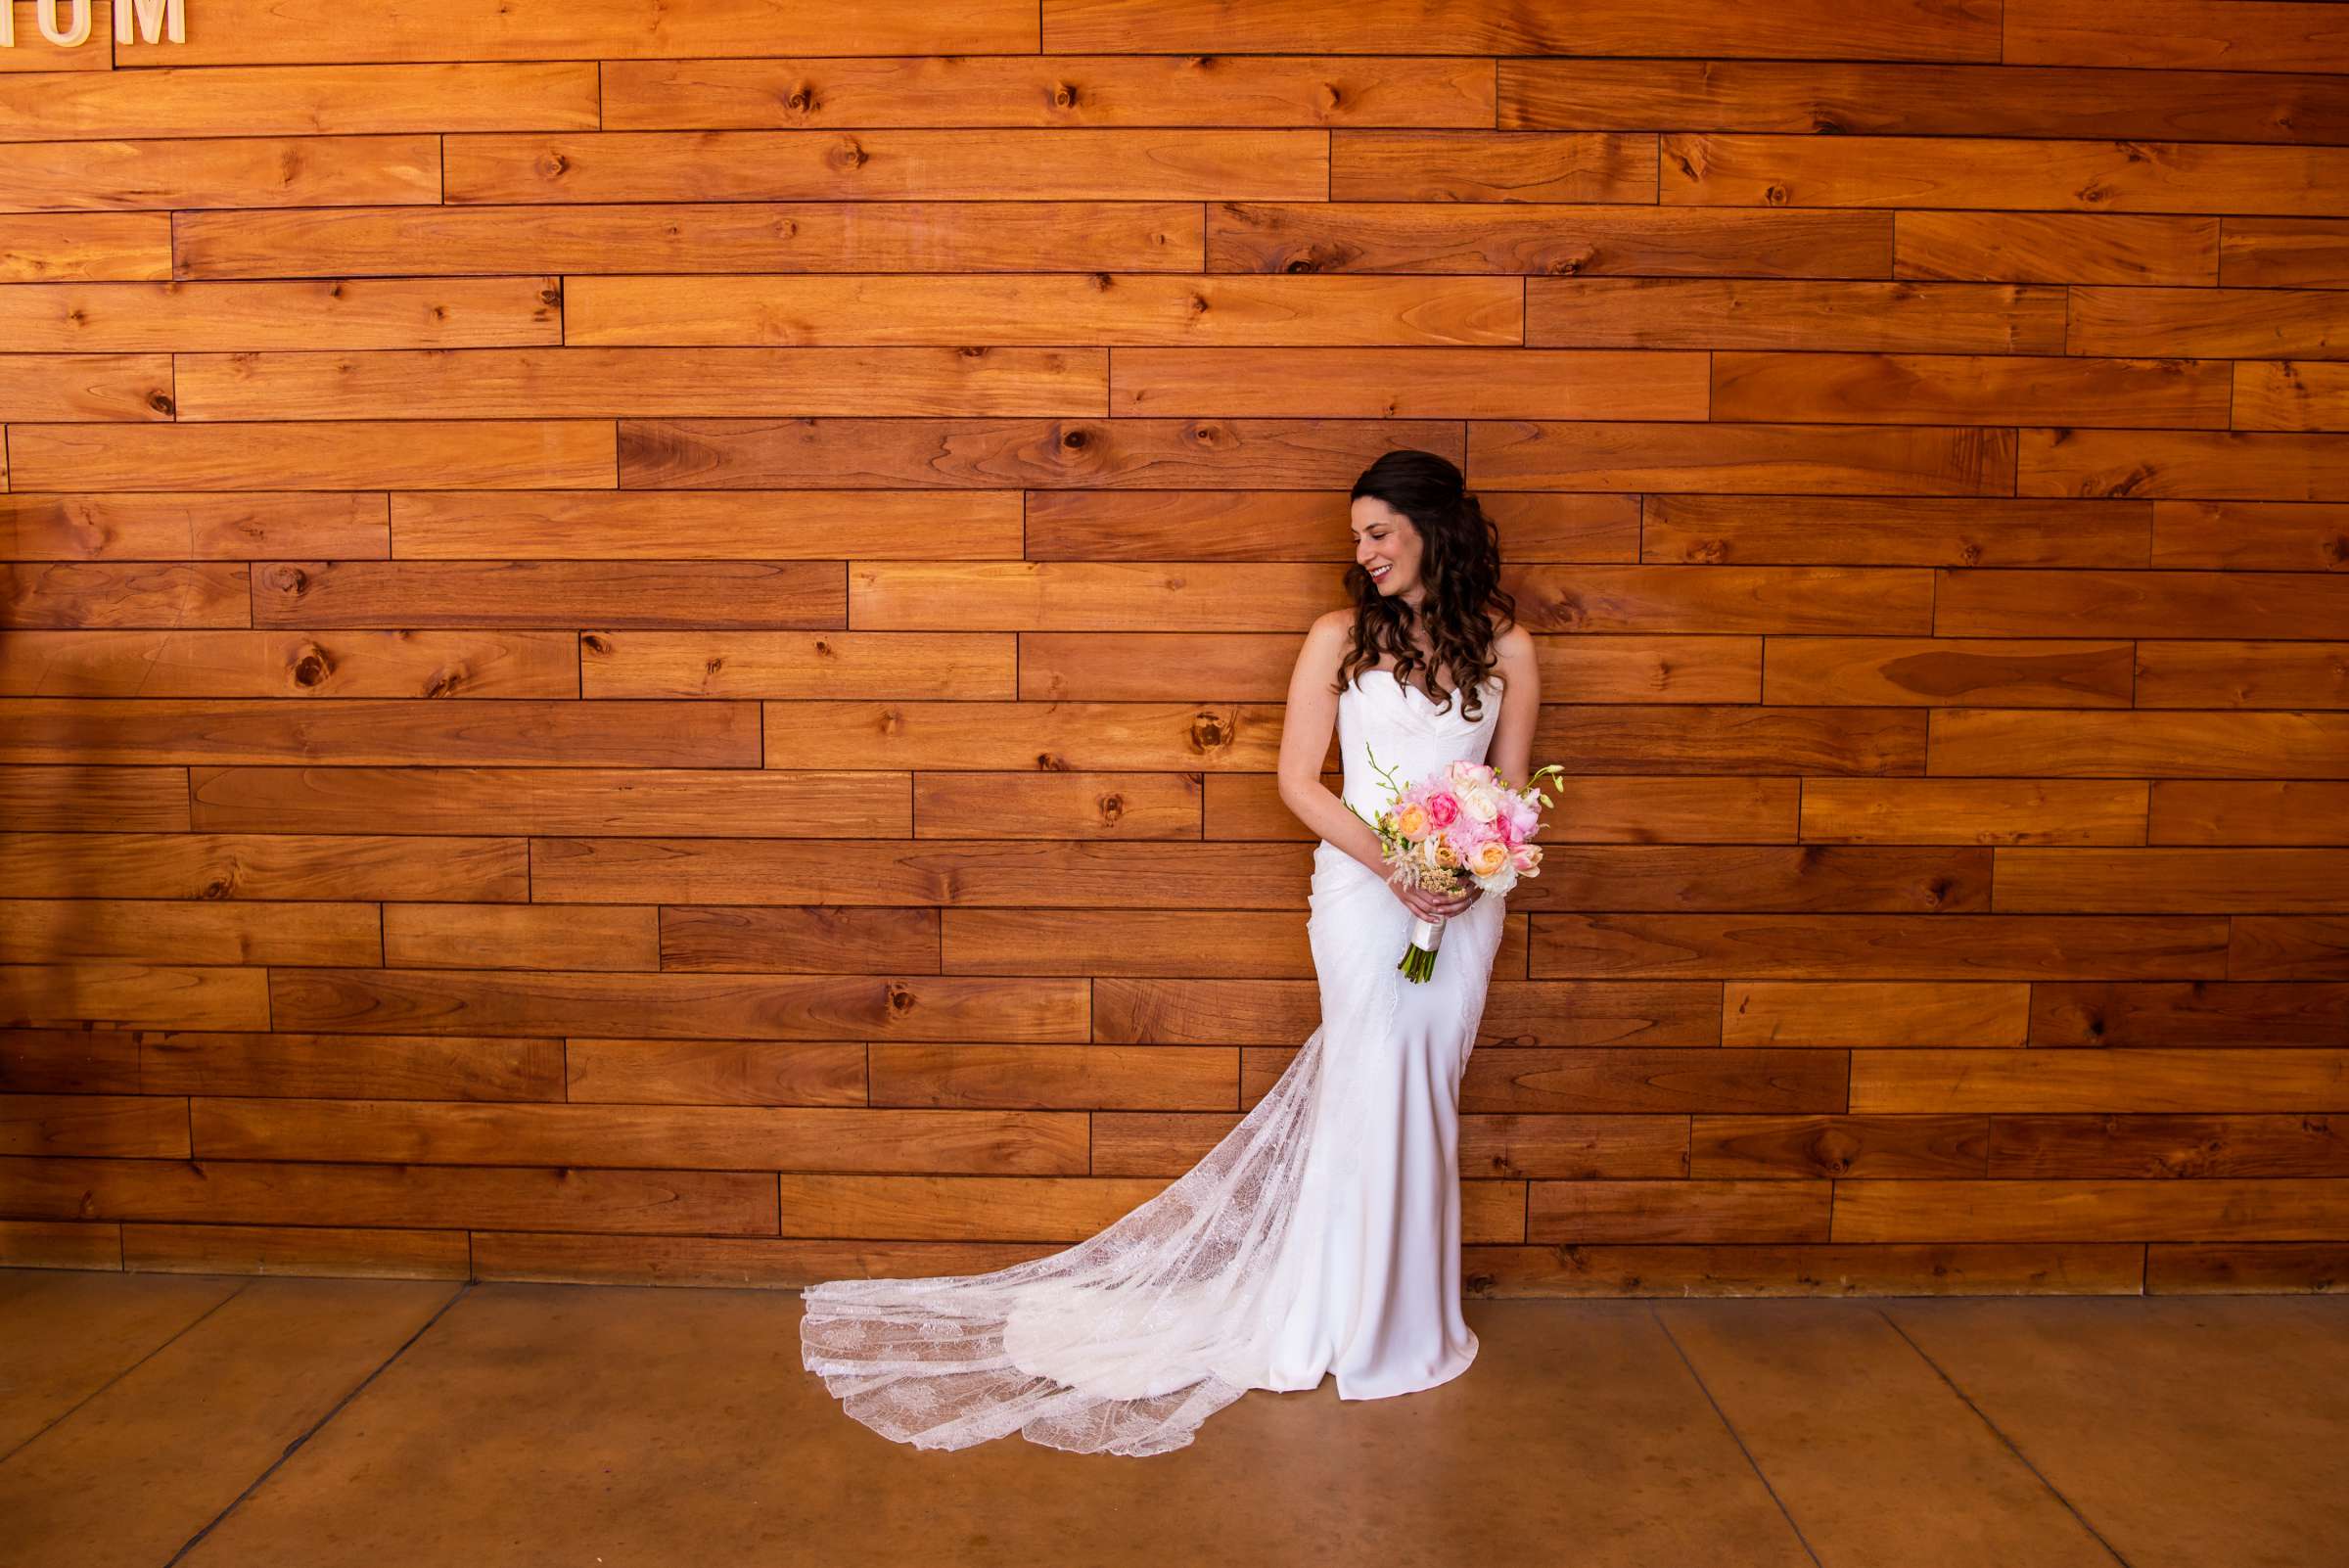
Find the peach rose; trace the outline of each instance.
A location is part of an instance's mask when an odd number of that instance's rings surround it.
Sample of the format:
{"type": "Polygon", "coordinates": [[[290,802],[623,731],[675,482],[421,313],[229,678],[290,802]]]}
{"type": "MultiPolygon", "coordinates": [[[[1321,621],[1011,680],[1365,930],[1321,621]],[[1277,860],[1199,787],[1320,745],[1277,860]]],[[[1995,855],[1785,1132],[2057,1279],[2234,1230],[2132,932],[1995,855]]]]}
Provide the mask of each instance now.
{"type": "Polygon", "coordinates": [[[1404,837],[1416,840],[1423,838],[1430,830],[1431,824],[1428,809],[1417,803],[1407,803],[1398,807],[1394,815],[1395,830],[1404,837]]]}
{"type": "Polygon", "coordinates": [[[1477,846],[1468,862],[1470,870],[1479,877],[1488,877],[1497,874],[1510,860],[1509,847],[1497,840],[1488,840],[1477,846]]]}

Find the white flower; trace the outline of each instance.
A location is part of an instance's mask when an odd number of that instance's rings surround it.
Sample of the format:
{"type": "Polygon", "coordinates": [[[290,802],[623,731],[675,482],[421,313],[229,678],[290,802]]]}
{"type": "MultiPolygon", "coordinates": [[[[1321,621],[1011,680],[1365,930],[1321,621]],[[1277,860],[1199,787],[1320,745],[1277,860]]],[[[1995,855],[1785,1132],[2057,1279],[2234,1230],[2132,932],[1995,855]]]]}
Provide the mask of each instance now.
{"type": "Polygon", "coordinates": [[[1478,787],[1462,793],[1460,797],[1463,811],[1479,823],[1491,823],[1500,812],[1500,802],[1492,788],[1478,787]]]}

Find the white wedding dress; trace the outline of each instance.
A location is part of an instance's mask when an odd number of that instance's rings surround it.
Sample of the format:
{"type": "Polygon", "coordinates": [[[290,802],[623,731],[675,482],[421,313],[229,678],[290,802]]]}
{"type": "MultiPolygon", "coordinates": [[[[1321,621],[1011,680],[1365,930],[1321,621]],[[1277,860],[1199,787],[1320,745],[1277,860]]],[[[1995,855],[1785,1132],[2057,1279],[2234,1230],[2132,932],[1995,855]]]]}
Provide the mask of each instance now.
{"type": "MultiPolygon", "coordinates": [[[[1503,899],[1487,894],[1447,924],[1432,979],[1413,985],[1396,970],[1414,918],[1379,875],[1325,842],[1315,848],[1308,931],[1318,983],[1321,1021],[1274,1085],[1194,1168],[1104,1230],[1060,1252],[985,1274],[822,1282],[803,1290],[802,1359],[854,1417],[890,1438],[928,1449],[957,1449],[1017,1431],[1036,1443],[1077,1452],[1147,1455],[1186,1446],[1199,1423],[1249,1389],[1310,1390],[1334,1371],[1339,1399],[1379,1399],[1432,1388],[1465,1371],[1479,1348],[1461,1314],[1457,1100],[1502,929],[1503,899]]],[[[1388,801],[1369,755],[1406,784],[1457,759],[1483,761],[1497,718],[1499,678],[1489,679],[1474,722],[1384,670],[1365,670],[1337,702],[1345,800],[1372,818],[1388,801]]]]}

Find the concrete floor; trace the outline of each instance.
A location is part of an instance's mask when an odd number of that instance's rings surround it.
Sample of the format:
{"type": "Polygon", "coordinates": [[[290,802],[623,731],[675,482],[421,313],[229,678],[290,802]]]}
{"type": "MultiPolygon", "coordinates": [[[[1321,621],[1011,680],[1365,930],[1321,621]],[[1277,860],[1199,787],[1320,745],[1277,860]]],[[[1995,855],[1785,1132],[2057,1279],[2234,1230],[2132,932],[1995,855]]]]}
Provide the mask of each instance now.
{"type": "Polygon", "coordinates": [[[2349,1560],[2349,1299],[2318,1297],[1470,1302],[1480,1362],[1451,1385],[1393,1401],[1340,1403],[1334,1392],[1254,1393],[1211,1419],[1188,1449],[1144,1460],[1064,1454],[1015,1438],[949,1454],[893,1445],[850,1420],[798,1361],[796,1292],[100,1273],[0,1269],[0,1563],[45,1568],[612,1565],[1111,1564],[1713,1565],[2338,1567],[2349,1560]]]}

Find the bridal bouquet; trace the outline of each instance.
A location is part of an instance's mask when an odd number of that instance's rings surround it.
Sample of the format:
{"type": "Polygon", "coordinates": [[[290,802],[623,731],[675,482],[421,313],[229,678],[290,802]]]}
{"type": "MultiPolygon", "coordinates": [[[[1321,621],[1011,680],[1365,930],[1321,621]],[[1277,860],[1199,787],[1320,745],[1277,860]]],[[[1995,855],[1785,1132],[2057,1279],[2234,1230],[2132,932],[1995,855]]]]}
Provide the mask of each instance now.
{"type": "MultiPolygon", "coordinates": [[[[1404,786],[1370,755],[1371,765],[1387,783],[1392,799],[1374,822],[1348,804],[1348,808],[1379,834],[1385,860],[1395,868],[1388,880],[1449,896],[1464,891],[1463,877],[1491,895],[1506,894],[1519,877],[1538,876],[1543,850],[1530,842],[1541,826],[1539,807],[1555,804],[1540,787],[1546,774],[1564,774],[1560,764],[1545,765],[1521,787],[1511,785],[1488,764],[1457,761],[1415,783],[1404,786]]],[[[1444,922],[1418,919],[1398,967],[1409,981],[1424,982],[1432,976],[1444,922]]]]}

